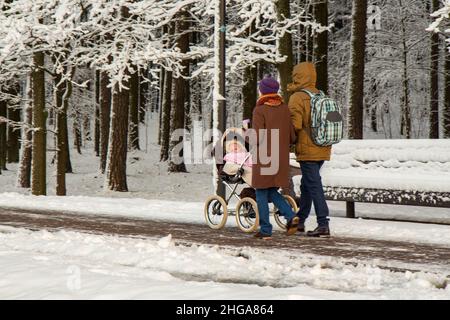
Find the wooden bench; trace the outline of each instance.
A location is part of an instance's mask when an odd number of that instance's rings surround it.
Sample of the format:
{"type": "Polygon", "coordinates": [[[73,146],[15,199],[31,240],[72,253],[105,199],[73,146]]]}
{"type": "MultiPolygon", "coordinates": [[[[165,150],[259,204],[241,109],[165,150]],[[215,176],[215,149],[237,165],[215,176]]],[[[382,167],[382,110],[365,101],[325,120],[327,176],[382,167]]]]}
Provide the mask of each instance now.
{"type": "MultiPolygon", "coordinates": [[[[450,140],[345,140],[333,147],[332,160],[325,164],[321,172],[324,189],[327,200],[342,201],[347,202],[347,217],[355,218],[355,202],[436,207],[450,208],[450,140]]],[[[294,183],[298,187],[300,180],[299,164],[295,160],[295,156],[291,153],[291,173],[294,183]]]]}

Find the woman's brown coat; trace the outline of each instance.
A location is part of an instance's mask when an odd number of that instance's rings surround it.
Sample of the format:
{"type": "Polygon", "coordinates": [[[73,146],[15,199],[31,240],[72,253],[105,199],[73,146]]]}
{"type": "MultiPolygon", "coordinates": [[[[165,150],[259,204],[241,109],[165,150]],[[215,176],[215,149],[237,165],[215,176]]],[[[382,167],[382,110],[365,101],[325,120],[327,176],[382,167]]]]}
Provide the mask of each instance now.
{"type": "Polygon", "coordinates": [[[253,149],[252,186],[258,189],[263,189],[273,187],[287,188],[289,185],[289,154],[290,144],[295,144],[295,133],[292,125],[290,112],[288,106],[282,102],[282,98],[277,95],[270,95],[261,97],[258,104],[254,109],[252,123],[252,127],[255,131],[257,136],[257,147],[255,148],[253,143],[253,149]],[[273,129],[278,130],[278,136],[272,131],[273,129]],[[263,98],[268,96],[268,100],[263,98]],[[276,148],[272,151],[272,147],[276,148]]]}

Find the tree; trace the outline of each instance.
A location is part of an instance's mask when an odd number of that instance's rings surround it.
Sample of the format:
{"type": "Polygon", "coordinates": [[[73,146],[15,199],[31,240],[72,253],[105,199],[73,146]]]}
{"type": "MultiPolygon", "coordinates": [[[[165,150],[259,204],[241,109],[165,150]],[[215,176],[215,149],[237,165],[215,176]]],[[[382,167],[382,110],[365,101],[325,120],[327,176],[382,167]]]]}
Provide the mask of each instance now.
{"type": "MultiPolygon", "coordinates": [[[[257,84],[258,70],[256,66],[250,64],[245,68],[243,81],[244,83],[242,87],[242,101],[243,119],[251,119],[252,117],[253,110],[256,105],[257,97],[258,93],[257,92],[257,84]]],[[[254,28],[255,28],[253,23],[247,32],[249,37],[253,32],[254,28]]]]}
{"type": "Polygon", "coordinates": [[[20,144],[19,140],[20,134],[20,127],[16,124],[20,122],[21,118],[20,113],[21,115],[20,103],[19,105],[20,100],[18,98],[20,94],[20,88],[18,83],[14,81],[11,85],[8,91],[10,97],[8,100],[8,114],[7,119],[12,122],[8,126],[7,153],[8,163],[19,163],[19,156],[20,144]]]}
{"type": "Polygon", "coordinates": [[[137,69],[134,65],[133,68],[134,70],[130,77],[130,91],[129,89],[130,95],[129,100],[130,104],[129,107],[130,111],[129,118],[130,116],[129,135],[129,146],[130,150],[140,150],[139,141],[139,111],[140,107],[139,102],[139,94],[140,96],[139,87],[139,78],[140,80],[139,74],[137,69]]]}
{"type": "Polygon", "coordinates": [[[364,86],[365,64],[366,33],[367,25],[367,0],[353,0],[352,22],[351,45],[350,81],[349,102],[349,138],[354,139],[363,139],[363,121],[364,99],[364,86]]]}
{"type": "Polygon", "coordinates": [[[69,104],[69,100],[72,93],[72,81],[62,80],[61,76],[57,75],[55,79],[56,84],[55,89],[56,111],[57,112],[56,121],[57,152],[56,153],[56,195],[61,196],[65,196],[67,192],[66,189],[66,178],[67,162],[69,161],[68,152],[69,145],[67,143],[66,138],[68,134],[67,121],[67,112],[69,104]]]}
{"type": "Polygon", "coordinates": [[[111,107],[111,90],[108,86],[109,82],[110,82],[108,72],[104,71],[100,73],[100,169],[102,173],[105,173],[106,167],[108,149],[109,141],[110,121],[111,107]]]}
{"type": "Polygon", "coordinates": [[[450,138],[450,51],[448,48],[445,52],[445,92],[444,103],[443,118],[444,138],[450,138]]]}
{"type": "Polygon", "coordinates": [[[32,79],[31,75],[27,75],[27,79],[25,92],[26,96],[26,101],[25,106],[23,110],[23,116],[25,125],[22,131],[22,143],[20,161],[17,178],[17,186],[21,188],[31,188],[31,174],[32,152],[32,117],[33,113],[32,102],[33,98],[32,85],[32,79]]]}
{"type": "Polygon", "coordinates": [[[5,99],[0,99],[0,174],[2,170],[6,170],[6,165],[7,145],[7,127],[6,123],[7,113],[7,103],[5,99]],[[2,120],[2,118],[4,119],[6,120],[2,120]]]}
{"type": "MultiPolygon", "coordinates": [[[[124,192],[128,191],[126,168],[127,166],[127,151],[129,108],[130,93],[129,90],[129,81],[130,71],[128,66],[123,69],[122,83],[115,83],[113,87],[112,94],[111,119],[108,153],[106,187],[110,190],[124,192]]],[[[130,16],[128,7],[122,6],[120,9],[120,20],[126,20],[130,16]]],[[[117,42],[118,50],[121,51],[125,41],[123,42],[117,42]]]]}
{"type": "MultiPolygon", "coordinates": [[[[161,124],[160,129],[161,135],[160,139],[161,143],[160,157],[160,161],[167,161],[169,158],[170,132],[171,134],[170,124],[172,109],[172,92],[173,74],[171,70],[161,69],[162,77],[162,86],[161,115],[161,124]]],[[[169,39],[166,39],[164,44],[167,48],[171,46],[170,40],[170,36],[174,34],[174,25],[170,25],[163,28],[163,33],[167,33],[169,35],[169,39]]]]}
{"type": "Polygon", "coordinates": [[[44,61],[44,52],[36,52],[33,57],[34,67],[32,71],[33,95],[33,128],[32,165],[32,181],[31,190],[33,195],[46,195],[46,139],[47,133],[46,125],[47,113],[45,105],[45,84],[44,61]]]}
{"type": "MultiPolygon", "coordinates": [[[[439,139],[439,50],[439,33],[432,33],[431,37],[430,58],[431,56],[430,65],[430,126],[429,139],[439,139]]],[[[432,13],[439,9],[439,0],[431,0],[432,13]]]]}
{"type": "MultiPolygon", "coordinates": [[[[172,125],[171,128],[171,134],[176,130],[185,129],[185,109],[186,97],[185,93],[186,89],[185,77],[189,75],[187,73],[188,71],[189,61],[185,59],[182,63],[183,69],[179,75],[173,78],[172,92],[173,100],[173,106],[171,114],[172,125]]],[[[179,152],[179,154],[175,154],[175,150],[179,150],[176,148],[184,143],[184,135],[180,135],[178,139],[174,139],[174,137],[170,140],[169,157],[169,166],[168,168],[169,172],[186,172],[186,167],[184,162],[183,147],[179,152]]],[[[189,42],[190,40],[188,31],[189,25],[187,21],[186,13],[182,12],[179,19],[176,23],[176,29],[175,33],[179,35],[177,41],[177,46],[182,54],[186,54],[189,50],[189,42]]]]}
{"type": "Polygon", "coordinates": [[[95,121],[94,128],[95,126],[94,133],[94,150],[97,157],[101,156],[100,155],[100,71],[96,69],[95,76],[95,121]]]}
{"type": "MultiPolygon", "coordinates": [[[[403,95],[402,102],[403,100],[402,113],[401,130],[401,134],[406,136],[407,140],[411,138],[411,117],[410,100],[410,96],[409,91],[410,83],[408,72],[408,49],[406,31],[406,18],[403,14],[400,22],[402,31],[402,38],[403,60],[403,95]]],[[[402,0],[399,0],[399,5],[401,9],[403,6],[402,0]]]]}
{"type": "MultiPolygon", "coordinates": [[[[290,32],[286,32],[278,39],[278,43],[277,45],[279,54],[285,57],[284,62],[278,63],[277,67],[280,81],[280,89],[285,102],[289,100],[289,94],[287,91],[287,85],[292,81],[291,77],[293,66],[292,36],[290,32]]],[[[282,21],[290,18],[290,0],[278,0],[276,3],[276,7],[277,17],[279,21],[282,21]]]]}
{"type": "MultiPolygon", "coordinates": [[[[317,88],[325,92],[328,92],[328,32],[326,29],[325,31],[318,33],[316,37],[316,44],[314,52],[315,56],[316,65],[317,73],[317,88]]],[[[317,22],[324,26],[328,26],[328,0],[317,0],[314,5],[314,16],[317,22]]]]}

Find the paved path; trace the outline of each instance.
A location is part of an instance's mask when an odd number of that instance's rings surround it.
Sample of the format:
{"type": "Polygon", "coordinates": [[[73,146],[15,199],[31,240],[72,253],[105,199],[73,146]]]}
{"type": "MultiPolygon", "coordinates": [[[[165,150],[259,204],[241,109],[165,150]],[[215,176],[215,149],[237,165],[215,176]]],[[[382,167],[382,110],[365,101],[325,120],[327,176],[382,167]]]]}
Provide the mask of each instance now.
{"type": "Polygon", "coordinates": [[[376,259],[383,261],[393,261],[414,264],[431,265],[450,270],[450,247],[437,246],[431,245],[357,238],[335,237],[328,239],[307,238],[297,235],[287,237],[281,232],[275,233],[272,240],[258,240],[236,228],[226,228],[222,230],[213,230],[202,224],[191,224],[133,218],[106,216],[99,216],[49,211],[42,211],[0,208],[0,225],[26,228],[34,230],[67,230],[92,233],[125,236],[152,237],[162,237],[171,234],[175,241],[186,243],[199,243],[215,245],[238,247],[249,247],[287,249],[297,252],[365,261],[372,261],[376,259]]]}

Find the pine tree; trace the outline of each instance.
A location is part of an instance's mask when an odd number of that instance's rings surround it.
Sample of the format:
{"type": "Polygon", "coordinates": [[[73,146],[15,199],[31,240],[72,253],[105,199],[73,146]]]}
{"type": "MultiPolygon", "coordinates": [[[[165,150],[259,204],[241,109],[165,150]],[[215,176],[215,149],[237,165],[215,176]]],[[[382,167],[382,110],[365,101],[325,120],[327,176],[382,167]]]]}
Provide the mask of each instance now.
{"type": "Polygon", "coordinates": [[[449,48],[445,48],[445,83],[445,94],[444,101],[443,122],[444,134],[444,138],[450,138],[450,53],[449,48]]]}
{"type": "MultiPolygon", "coordinates": [[[[285,61],[277,65],[278,72],[280,81],[280,87],[284,101],[289,101],[289,94],[287,91],[287,85],[292,81],[291,77],[293,66],[292,36],[290,33],[286,32],[278,41],[277,45],[279,54],[280,54],[286,57],[285,61]]],[[[278,0],[276,3],[277,17],[279,21],[290,18],[290,0],[278,0]]]]}
{"type": "MultiPolygon", "coordinates": [[[[325,92],[328,92],[328,31],[324,31],[316,35],[315,57],[317,73],[317,88],[325,92]]],[[[317,0],[314,5],[314,16],[318,23],[324,26],[328,26],[328,0],[317,0]]]]}
{"type": "MultiPolygon", "coordinates": [[[[431,39],[430,55],[431,59],[430,66],[430,126],[429,139],[439,139],[439,33],[432,32],[431,39]]],[[[432,13],[439,9],[439,0],[431,0],[432,13]]]]}
{"type": "Polygon", "coordinates": [[[129,146],[130,150],[140,150],[139,141],[139,80],[139,75],[137,70],[135,69],[134,73],[131,74],[130,81],[130,88],[129,92],[130,92],[129,102],[130,102],[129,108],[130,113],[129,115],[130,119],[129,132],[129,146]]]}
{"type": "Polygon", "coordinates": [[[110,119],[111,107],[111,90],[108,86],[109,82],[109,77],[107,72],[101,72],[100,77],[100,169],[102,173],[105,173],[106,167],[108,149],[109,141],[110,119]]]}
{"type": "Polygon", "coordinates": [[[19,137],[20,139],[21,131],[17,125],[21,120],[21,111],[19,103],[15,103],[16,97],[18,97],[20,93],[20,88],[18,83],[13,83],[9,89],[8,94],[10,95],[10,99],[8,99],[8,108],[7,112],[8,114],[7,118],[14,123],[8,126],[7,153],[8,163],[19,163],[20,146],[19,137]]]}
{"type": "MultiPolygon", "coordinates": [[[[185,128],[185,110],[186,94],[185,96],[186,86],[183,76],[187,76],[189,62],[185,59],[182,63],[183,68],[181,75],[173,78],[172,90],[173,100],[173,106],[171,114],[172,125],[171,128],[171,135],[176,130],[185,128]]],[[[180,136],[178,140],[172,139],[170,141],[169,156],[169,164],[168,168],[169,172],[186,172],[186,168],[183,157],[183,149],[182,147],[178,155],[174,153],[178,146],[182,145],[185,136],[180,136]]],[[[180,53],[187,53],[189,50],[189,33],[187,32],[189,25],[186,20],[186,14],[183,12],[176,24],[176,33],[178,36],[177,45],[180,50],[180,53]]]]}
{"type": "Polygon", "coordinates": [[[45,85],[44,62],[44,52],[35,52],[33,59],[34,64],[32,73],[33,81],[33,125],[34,131],[33,136],[32,159],[32,183],[31,187],[33,195],[46,195],[46,135],[46,122],[47,114],[45,106],[45,85]]]}
{"type": "Polygon", "coordinates": [[[351,45],[350,85],[349,100],[349,138],[354,139],[363,139],[363,121],[364,99],[364,86],[365,64],[366,33],[367,25],[367,0],[354,0],[353,3],[352,22],[351,45]]]}
{"type": "MultiPolygon", "coordinates": [[[[6,165],[7,145],[7,123],[0,120],[0,174],[2,170],[6,170],[6,165]]],[[[2,117],[6,119],[7,115],[7,104],[6,100],[2,99],[0,99],[0,117],[2,117]]]]}
{"type": "Polygon", "coordinates": [[[101,156],[100,155],[100,71],[96,69],[95,76],[95,122],[94,127],[95,125],[94,134],[94,150],[97,157],[101,156]]]}
{"type": "MultiPolygon", "coordinates": [[[[409,87],[410,87],[408,71],[408,48],[406,34],[406,18],[403,14],[400,21],[402,33],[402,49],[403,55],[402,59],[403,69],[403,92],[402,103],[403,101],[402,110],[401,133],[408,139],[412,138],[411,137],[411,117],[410,100],[409,87]]],[[[399,0],[399,5],[401,9],[403,6],[402,0],[399,0]]]]}
{"type": "MultiPolygon", "coordinates": [[[[162,78],[163,82],[162,90],[161,111],[161,122],[160,126],[161,140],[160,161],[167,161],[169,158],[169,150],[171,126],[172,93],[173,73],[169,70],[161,69],[163,74],[162,78]]],[[[167,34],[170,38],[174,32],[174,27],[172,23],[168,27],[163,27],[163,33],[167,34]]],[[[170,40],[166,40],[165,46],[170,47],[171,45],[170,40]]]]}
{"type": "Polygon", "coordinates": [[[23,115],[25,126],[22,131],[22,141],[20,161],[18,172],[17,181],[17,186],[21,188],[31,188],[31,174],[32,152],[32,133],[30,129],[32,125],[33,108],[32,107],[33,94],[32,89],[32,78],[30,74],[27,78],[26,88],[25,93],[27,101],[23,110],[23,115]]]}
{"type": "MultiPolygon", "coordinates": [[[[243,81],[244,83],[242,89],[242,100],[241,105],[243,112],[243,119],[251,119],[252,117],[253,110],[256,105],[257,95],[258,95],[257,88],[257,81],[258,71],[257,67],[253,65],[250,65],[245,68],[243,81]]],[[[254,28],[254,24],[246,32],[249,38],[252,33],[254,28]]]]}

